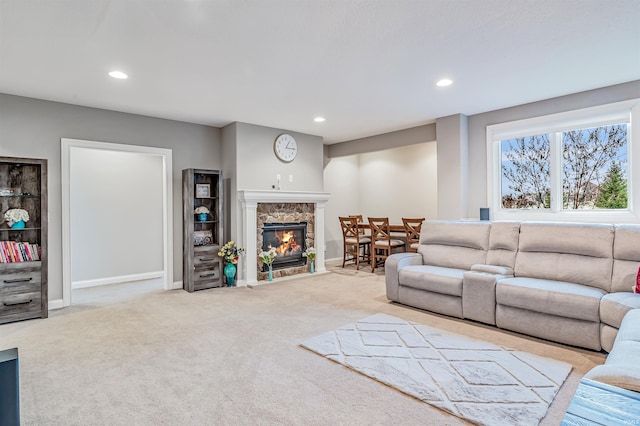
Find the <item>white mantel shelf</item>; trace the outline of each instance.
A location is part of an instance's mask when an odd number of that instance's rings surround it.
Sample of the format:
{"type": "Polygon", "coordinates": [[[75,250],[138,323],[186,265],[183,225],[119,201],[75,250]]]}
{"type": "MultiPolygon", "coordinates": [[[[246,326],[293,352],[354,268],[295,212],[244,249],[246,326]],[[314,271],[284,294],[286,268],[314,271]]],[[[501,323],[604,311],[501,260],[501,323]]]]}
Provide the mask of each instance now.
{"type": "Polygon", "coordinates": [[[315,263],[316,271],[320,273],[326,271],[325,262],[325,220],[324,215],[325,205],[331,194],[322,192],[265,190],[238,190],[238,199],[242,205],[242,245],[246,250],[246,261],[242,264],[243,273],[238,283],[240,285],[256,285],[257,281],[257,203],[313,203],[315,212],[315,238],[316,258],[315,263]]]}
{"type": "Polygon", "coordinates": [[[263,190],[242,190],[238,191],[238,199],[243,203],[289,203],[326,203],[330,197],[331,193],[317,192],[293,191],[263,190]]]}

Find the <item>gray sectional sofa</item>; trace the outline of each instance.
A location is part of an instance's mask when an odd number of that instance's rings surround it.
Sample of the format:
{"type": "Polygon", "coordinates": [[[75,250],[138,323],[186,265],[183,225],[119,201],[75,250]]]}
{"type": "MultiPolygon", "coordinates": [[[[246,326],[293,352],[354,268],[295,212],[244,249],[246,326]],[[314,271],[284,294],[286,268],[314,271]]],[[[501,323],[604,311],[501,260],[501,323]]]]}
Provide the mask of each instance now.
{"type": "Polygon", "coordinates": [[[640,307],[640,295],[632,292],[640,262],[640,224],[615,225],[537,222],[514,222],[426,221],[423,225],[418,253],[401,253],[390,256],[385,265],[387,297],[392,301],[446,315],[478,321],[532,336],[589,349],[611,351],[626,313],[640,307]]]}

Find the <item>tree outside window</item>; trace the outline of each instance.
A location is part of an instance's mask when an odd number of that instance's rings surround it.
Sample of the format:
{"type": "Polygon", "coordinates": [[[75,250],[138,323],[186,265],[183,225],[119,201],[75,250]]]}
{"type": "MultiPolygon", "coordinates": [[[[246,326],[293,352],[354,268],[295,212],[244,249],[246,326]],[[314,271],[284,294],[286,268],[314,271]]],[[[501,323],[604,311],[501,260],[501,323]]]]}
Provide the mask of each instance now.
{"type": "Polygon", "coordinates": [[[501,163],[501,208],[506,209],[551,209],[551,195],[562,198],[562,210],[627,209],[628,192],[627,183],[627,124],[613,124],[553,133],[514,138],[500,141],[501,163]],[[551,158],[554,152],[562,152],[557,162],[562,171],[557,174],[561,177],[561,182],[552,182],[551,158]],[[560,151],[556,151],[554,143],[560,143],[560,151]]]}

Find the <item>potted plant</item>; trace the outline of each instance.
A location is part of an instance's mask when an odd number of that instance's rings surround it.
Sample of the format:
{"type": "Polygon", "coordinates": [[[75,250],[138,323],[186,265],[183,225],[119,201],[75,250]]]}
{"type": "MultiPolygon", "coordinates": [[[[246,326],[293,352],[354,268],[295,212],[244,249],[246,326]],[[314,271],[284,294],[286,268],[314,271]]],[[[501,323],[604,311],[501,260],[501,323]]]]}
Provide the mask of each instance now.
{"type": "Polygon", "coordinates": [[[271,281],[273,280],[272,265],[275,258],[277,256],[276,249],[272,247],[267,251],[263,251],[258,254],[258,258],[263,264],[268,266],[269,273],[268,276],[268,280],[271,281]]]}
{"type": "Polygon", "coordinates": [[[207,220],[207,217],[210,211],[209,210],[206,206],[200,206],[196,208],[195,207],[195,212],[198,216],[198,221],[202,222],[207,220]]]}
{"type": "Polygon", "coordinates": [[[245,250],[244,248],[239,248],[234,241],[230,241],[225,244],[221,248],[218,253],[218,256],[222,257],[225,263],[223,271],[227,281],[227,286],[232,287],[234,286],[236,272],[237,270],[236,264],[237,264],[240,256],[244,254],[245,250]]]}
{"type": "Polygon", "coordinates": [[[306,256],[309,261],[310,273],[314,273],[314,262],[316,255],[316,249],[312,247],[308,247],[303,254],[304,258],[306,256]]]}
{"type": "Polygon", "coordinates": [[[23,209],[10,209],[4,214],[4,218],[10,228],[15,229],[21,229],[25,228],[25,223],[29,221],[29,215],[27,211],[23,209]]]}

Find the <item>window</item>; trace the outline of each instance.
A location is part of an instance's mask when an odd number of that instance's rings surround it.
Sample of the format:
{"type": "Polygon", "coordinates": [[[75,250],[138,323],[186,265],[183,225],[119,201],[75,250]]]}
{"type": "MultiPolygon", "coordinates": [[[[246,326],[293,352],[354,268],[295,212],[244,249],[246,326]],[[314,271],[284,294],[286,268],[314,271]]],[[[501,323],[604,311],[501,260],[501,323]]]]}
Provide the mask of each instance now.
{"type": "Polygon", "coordinates": [[[625,221],[637,219],[638,210],[633,203],[639,199],[632,194],[640,189],[633,187],[631,177],[634,163],[640,166],[640,160],[633,161],[631,121],[638,103],[633,101],[491,126],[487,127],[488,157],[489,205],[493,207],[494,219],[551,220],[561,219],[593,221],[625,221]]]}

